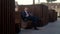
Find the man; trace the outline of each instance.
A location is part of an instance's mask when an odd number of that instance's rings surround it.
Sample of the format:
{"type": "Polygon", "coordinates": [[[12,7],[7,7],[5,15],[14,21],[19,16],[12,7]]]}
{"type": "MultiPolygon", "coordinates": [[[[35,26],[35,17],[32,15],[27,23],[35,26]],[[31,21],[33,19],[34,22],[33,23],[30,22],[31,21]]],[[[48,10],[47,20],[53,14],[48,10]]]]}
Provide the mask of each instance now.
{"type": "Polygon", "coordinates": [[[39,20],[38,18],[33,15],[33,13],[29,12],[27,7],[23,9],[25,10],[21,12],[22,18],[26,20],[31,20],[32,22],[32,27],[36,30],[38,30],[36,24],[37,26],[37,24],[39,20]]]}

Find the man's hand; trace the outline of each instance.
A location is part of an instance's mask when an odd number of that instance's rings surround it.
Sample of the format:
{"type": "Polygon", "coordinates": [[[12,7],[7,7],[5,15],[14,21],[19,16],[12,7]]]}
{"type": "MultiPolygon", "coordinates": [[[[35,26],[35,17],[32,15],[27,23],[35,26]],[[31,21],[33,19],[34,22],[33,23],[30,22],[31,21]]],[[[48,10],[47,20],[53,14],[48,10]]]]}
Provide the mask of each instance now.
{"type": "Polygon", "coordinates": [[[28,13],[30,14],[28,15],[33,16],[33,13],[31,12],[28,13]]]}
{"type": "Polygon", "coordinates": [[[29,15],[26,15],[27,18],[29,15]]]}

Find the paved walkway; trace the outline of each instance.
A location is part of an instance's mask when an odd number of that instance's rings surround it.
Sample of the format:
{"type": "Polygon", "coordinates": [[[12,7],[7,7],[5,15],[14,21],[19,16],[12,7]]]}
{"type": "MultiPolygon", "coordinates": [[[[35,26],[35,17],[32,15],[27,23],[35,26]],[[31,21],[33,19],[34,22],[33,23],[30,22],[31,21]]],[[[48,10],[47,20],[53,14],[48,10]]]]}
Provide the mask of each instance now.
{"type": "Polygon", "coordinates": [[[27,30],[23,30],[18,34],[60,34],[60,18],[58,18],[58,20],[56,22],[50,23],[46,26],[38,28],[41,30],[32,30],[34,29],[27,30]]]}

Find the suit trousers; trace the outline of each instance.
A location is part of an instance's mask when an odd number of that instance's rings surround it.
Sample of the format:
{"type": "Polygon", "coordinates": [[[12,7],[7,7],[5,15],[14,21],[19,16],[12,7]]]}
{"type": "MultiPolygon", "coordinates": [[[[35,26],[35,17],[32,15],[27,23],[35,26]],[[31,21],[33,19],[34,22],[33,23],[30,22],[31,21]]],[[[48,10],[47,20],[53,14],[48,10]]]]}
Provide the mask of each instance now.
{"type": "Polygon", "coordinates": [[[27,16],[27,19],[32,21],[32,27],[34,27],[36,29],[38,21],[39,21],[38,17],[33,16],[29,16],[28,18],[27,16]]]}

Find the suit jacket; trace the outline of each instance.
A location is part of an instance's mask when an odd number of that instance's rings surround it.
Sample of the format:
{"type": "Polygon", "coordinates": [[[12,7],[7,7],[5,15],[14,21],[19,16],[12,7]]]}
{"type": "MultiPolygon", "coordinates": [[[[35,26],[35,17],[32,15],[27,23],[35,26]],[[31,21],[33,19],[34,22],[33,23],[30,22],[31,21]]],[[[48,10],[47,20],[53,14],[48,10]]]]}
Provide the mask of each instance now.
{"type": "MultiPolygon", "coordinates": [[[[24,11],[21,12],[21,16],[23,19],[28,18],[26,16],[26,12],[24,11]]],[[[29,13],[32,14],[32,12],[28,12],[28,15],[29,13]]],[[[29,15],[29,16],[30,16],[31,15],[29,15]]]]}

